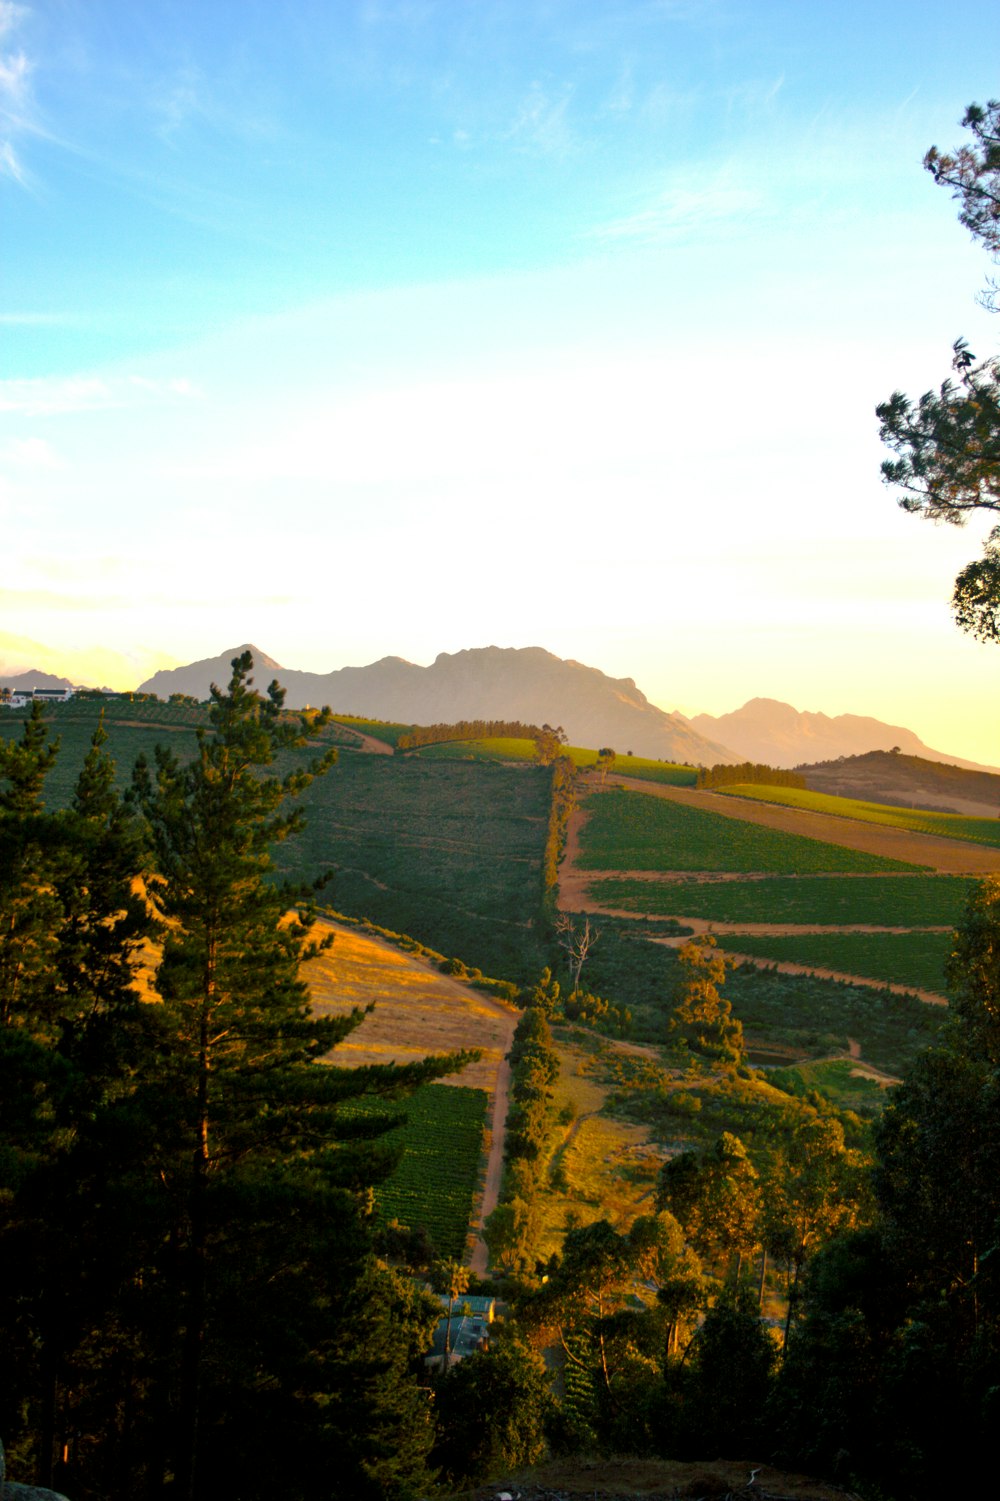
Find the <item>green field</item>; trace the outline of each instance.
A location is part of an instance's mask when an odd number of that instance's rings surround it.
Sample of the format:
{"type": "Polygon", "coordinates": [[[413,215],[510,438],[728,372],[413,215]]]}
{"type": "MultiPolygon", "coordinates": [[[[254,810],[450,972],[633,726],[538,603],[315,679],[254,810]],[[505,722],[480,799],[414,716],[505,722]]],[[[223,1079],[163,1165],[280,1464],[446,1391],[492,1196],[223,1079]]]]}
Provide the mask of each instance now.
{"type": "MultiPolygon", "coordinates": [[[[376,1189],[376,1212],[383,1223],[394,1219],[412,1229],[426,1227],[439,1257],[462,1260],[481,1166],[487,1095],[485,1091],[459,1086],[432,1084],[423,1086],[398,1106],[406,1114],[406,1122],[381,1140],[390,1146],[402,1147],[403,1155],[393,1174],[376,1189]]],[[[371,1098],[353,1103],[346,1115],[379,1114],[396,1106],[371,1098]]]]}
{"type": "Polygon", "coordinates": [[[921,867],[766,828],[641,793],[614,790],[587,799],[588,818],[581,832],[581,856],[578,862],[581,869],[621,870],[803,873],[915,871],[921,867]]]}
{"type": "Polygon", "coordinates": [[[420,759],[435,760],[465,760],[537,762],[536,742],[532,739],[495,737],[478,740],[446,741],[419,747],[406,754],[419,755],[420,759]]]}
{"type": "Polygon", "coordinates": [[[307,821],[303,835],[276,848],[276,860],[283,871],[299,880],[331,869],[334,880],[322,891],[322,902],[340,911],[410,935],[446,955],[456,956],[498,978],[534,981],[546,961],[540,951],[541,866],[547,833],[549,774],[544,768],[483,762],[426,760],[422,757],[345,754],[330,773],[309,786],[301,801],[307,821]]]}
{"type": "Polygon", "coordinates": [[[651,915],[704,918],[712,921],[809,925],[869,924],[887,926],[916,927],[958,923],[969,891],[975,883],[963,877],[917,875],[909,876],[821,876],[773,877],[742,881],[677,881],[661,882],[614,878],[597,880],[588,888],[592,897],[604,905],[651,915]]]}
{"type": "Polygon", "coordinates": [[[952,933],[914,931],[907,933],[858,933],[767,936],[727,933],[719,939],[723,947],[764,958],[811,965],[845,974],[870,977],[874,980],[945,993],[944,965],[952,946],[952,933]]]}
{"type": "Polygon", "coordinates": [[[968,817],[963,815],[903,808],[835,796],[804,789],[741,784],[720,789],[722,795],[749,799],[897,828],[912,832],[934,835],[1000,847],[1000,823],[997,819],[968,817]]]}
{"type": "MultiPolygon", "coordinates": [[[[607,773],[610,780],[617,775],[633,777],[637,779],[677,786],[694,787],[697,781],[697,772],[695,768],[686,765],[621,754],[617,754],[613,768],[607,773]]],[[[566,750],[579,768],[584,769],[596,765],[598,752],[596,750],[567,746],[566,750]]]]}
{"type": "MultiPolygon", "coordinates": [[[[451,741],[420,747],[415,753],[423,758],[456,760],[463,759],[517,761],[534,761],[537,755],[535,741],[528,739],[491,738],[478,740],[451,741]]],[[[617,774],[670,785],[694,787],[698,774],[694,768],[683,765],[618,754],[614,767],[608,774],[611,779],[617,774]]],[[[564,751],[579,769],[584,770],[596,766],[598,753],[596,749],[565,745],[564,751]]]]}
{"type": "MultiPolygon", "coordinates": [[[[341,911],[409,934],[445,954],[458,957],[492,975],[534,981],[546,961],[536,925],[541,904],[541,863],[547,834],[549,775],[545,768],[468,762],[435,763],[412,757],[372,755],[345,750],[335,768],[308,788],[301,803],[307,819],[304,833],[275,847],[275,861],[281,875],[308,882],[331,870],[335,878],[322,892],[322,902],[341,911]]],[[[128,787],[135,758],[142,752],[151,760],[156,743],[166,744],[181,760],[195,753],[193,728],[175,721],[174,705],[150,706],[158,715],[140,726],[105,718],[120,788],[128,787]]],[[[68,804],[96,722],[96,714],[62,717],[58,709],[51,714],[51,730],[61,738],[60,755],[45,784],[46,806],[57,808],[68,804]]],[[[289,770],[338,738],[337,725],[330,725],[313,747],[281,755],[276,770],[289,770]]],[[[0,723],[5,734],[19,737],[22,718],[13,715],[0,723]]],[[[115,712],[131,716],[134,705],[117,700],[115,712]]]]}

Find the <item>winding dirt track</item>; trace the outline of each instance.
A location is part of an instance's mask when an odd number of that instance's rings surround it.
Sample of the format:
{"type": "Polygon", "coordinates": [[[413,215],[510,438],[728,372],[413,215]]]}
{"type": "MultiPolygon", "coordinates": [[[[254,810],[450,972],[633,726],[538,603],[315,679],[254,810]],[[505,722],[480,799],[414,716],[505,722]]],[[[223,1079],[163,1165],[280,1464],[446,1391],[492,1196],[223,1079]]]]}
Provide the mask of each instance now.
{"type": "Polygon", "coordinates": [[[352,1035],[351,1044],[342,1048],[337,1060],[346,1062],[353,1051],[357,1065],[385,1061],[409,1062],[428,1054],[476,1044],[475,1023],[469,1036],[450,1035],[433,1024],[448,1003],[466,1003],[474,1015],[490,1021],[489,1046],[483,1059],[450,1081],[487,1089],[490,1144],[481,1193],[473,1208],[472,1227],[475,1236],[468,1264],[479,1275],[486,1275],[489,1253],[482,1235],[484,1221],[497,1205],[501,1180],[511,1070],[507,1059],[519,1011],[452,977],[443,974],[431,960],[403,951],[383,938],[323,917],[318,925],[338,935],[341,943],[305,968],[316,1011],[338,1014],[381,995],[365,976],[364,950],[375,949],[390,957],[398,981],[381,981],[398,993],[405,974],[411,976],[413,1023],[401,1040],[399,1022],[381,1023],[378,1007],[352,1035]],[[344,979],[349,979],[348,998],[344,1000],[344,979]],[[423,995],[432,1003],[422,1005],[423,995]]]}

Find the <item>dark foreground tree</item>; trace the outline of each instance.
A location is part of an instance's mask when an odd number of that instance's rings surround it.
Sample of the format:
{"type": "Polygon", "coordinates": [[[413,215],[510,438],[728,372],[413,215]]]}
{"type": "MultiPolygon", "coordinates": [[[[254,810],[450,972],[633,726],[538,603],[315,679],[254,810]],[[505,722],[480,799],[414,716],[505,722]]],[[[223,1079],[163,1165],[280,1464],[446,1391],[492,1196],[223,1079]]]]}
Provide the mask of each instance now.
{"type": "Polygon", "coordinates": [[[1000,979],[995,958],[1000,942],[1000,912],[995,881],[974,889],[958,934],[951,976],[957,991],[954,1018],[939,1045],[920,1056],[891,1095],[875,1130],[875,1227],[834,1242],[818,1254],[806,1278],[807,1319],[791,1337],[775,1426],[796,1463],[825,1468],[842,1479],[862,1480],[903,1501],[931,1501],[990,1471],[1000,1410],[1000,1144],[995,1124],[1000,1110],[1000,1064],[995,1043],[1000,979]]]}
{"type": "MultiPolygon", "coordinates": [[[[61,1487],[75,1496],[132,1501],[217,1495],[311,1497],[339,1492],[363,1500],[410,1496],[425,1486],[434,1425],[411,1373],[437,1312],[371,1258],[371,1190],[394,1161],[378,1140],[399,1113],[351,1112],[359,1094],[391,1098],[462,1063],[462,1056],[401,1068],[339,1069],[326,1056],[361,1017],[313,1017],[298,968],[314,947],[309,915],[272,879],[270,848],[300,825],[290,800],[330,763],[301,743],[321,726],[283,713],[280,689],[255,693],[246,656],[236,660],[227,692],[213,689],[210,721],[187,764],[166,751],[136,770],[136,800],[149,840],[144,886],[157,917],[161,952],[148,1001],[130,985],[130,885],[120,888],[129,841],[98,744],[88,762],[62,848],[46,867],[59,914],[52,942],[33,945],[31,973],[11,971],[1,995],[9,1020],[0,1041],[0,1228],[5,1274],[0,1290],[0,1324],[8,1357],[0,1377],[0,1416],[23,1456],[45,1474],[46,1451],[67,1454],[61,1487]],[[99,916],[119,880],[115,911],[99,916]]],[[[27,740],[4,796],[30,800],[45,754],[27,740]]],[[[43,811],[27,804],[8,813],[26,847],[49,834],[43,811]]],[[[6,886],[18,915],[32,892],[20,877],[6,886]]]]}
{"type": "MultiPolygon", "coordinates": [[[[885,482],[899,489],[901,508],[933,520],[961,526],[975,512],[1000,513],[1000,362],[994,357],[978,361],[961,338],[953,347],[953,377],[915,401],[898,391],[877,409],[881,439],[897,456],[881,464],[885,482]]],[[[923,162],[938,183],[950,187],[961,204],[960,220],[985,248],[994,264],[1000,259],[1000,101],[991,101],[984,107],[971,104],[962,122],[972,138],[951,155],[931,148],[923,162]]],[[[1000,527],[989,533],[982,557],[966,566],[956,578],[952,601],[956,621],[963,630],[984,641],[1000,642],[1000,527]]],[[[982,301],[996,311],[996,287],[991,283],[982,301]]]]}

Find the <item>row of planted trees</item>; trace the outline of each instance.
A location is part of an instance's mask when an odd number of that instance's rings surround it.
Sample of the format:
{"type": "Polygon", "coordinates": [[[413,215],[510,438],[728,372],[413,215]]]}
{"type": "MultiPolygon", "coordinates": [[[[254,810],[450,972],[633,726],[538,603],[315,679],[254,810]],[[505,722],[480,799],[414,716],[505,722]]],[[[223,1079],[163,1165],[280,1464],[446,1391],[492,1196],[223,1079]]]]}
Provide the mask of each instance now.
{"type": "Polygon", "coordinates": [[[371,1188],[393,1165],[379,1138],[397,1116],[352,1116],[347,1108],[361,1090],[391,1099],[462,1060],[433,1060],[414,1067],[348,1071],[322,1061],[359,1020],[313,1016],[298,969],[316,945],[303,898],[270,880],[270,847],[298,830],[295,797],[331,760],[308,758],[304,723],[284,713],[276,685],[265,697],[251,689],[249,655],[236,660],[227,692],[213,691],[209,720],[188,761],[164,750],[136,767],[128,803],[119,798],[102,728],[98,729],[68,810],[46,812],[43,787],[57,751],[36,708],[19,741],[0,741],[0,1265],[0,1420],[11,1476],[58,1484],[75,1499],[228,1496],[407,1495],[425,1479],[434,1430],[428,1396],[411,1374],[438,1317],[435,1303],[372,1257],[370,1246],[371,1188]]]}

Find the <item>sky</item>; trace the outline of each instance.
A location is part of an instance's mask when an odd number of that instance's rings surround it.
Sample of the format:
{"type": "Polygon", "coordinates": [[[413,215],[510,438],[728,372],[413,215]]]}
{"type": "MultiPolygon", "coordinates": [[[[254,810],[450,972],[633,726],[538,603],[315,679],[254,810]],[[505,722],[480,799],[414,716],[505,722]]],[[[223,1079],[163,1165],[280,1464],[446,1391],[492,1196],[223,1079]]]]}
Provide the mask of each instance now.
{"type": "Polygon", "coordinates": [[[993,0],[942,7],[892,0],[486,0],[0,0],[0,664],[131,688],[157,667],[216,655],[249,640],[286,666],[323,672],[396,654],[421,664],[466,647],[538,645],[635,682],[661,708],[722,714],[757,696],[907,725],[938,750],[1000,765],[1000,652],[958,633],[947,607],[955,572],[978,553],[986,522],[954,530],[903,514],[882,482],[875,406],[898,388],[915,395],[943,381],[958,335],[981,357],[995,352],[1000,324],[976,302],[991,267],[921,163],[928,146],[956,147],[966,106],[1000,94],[1000,37],[993,0]]]}

